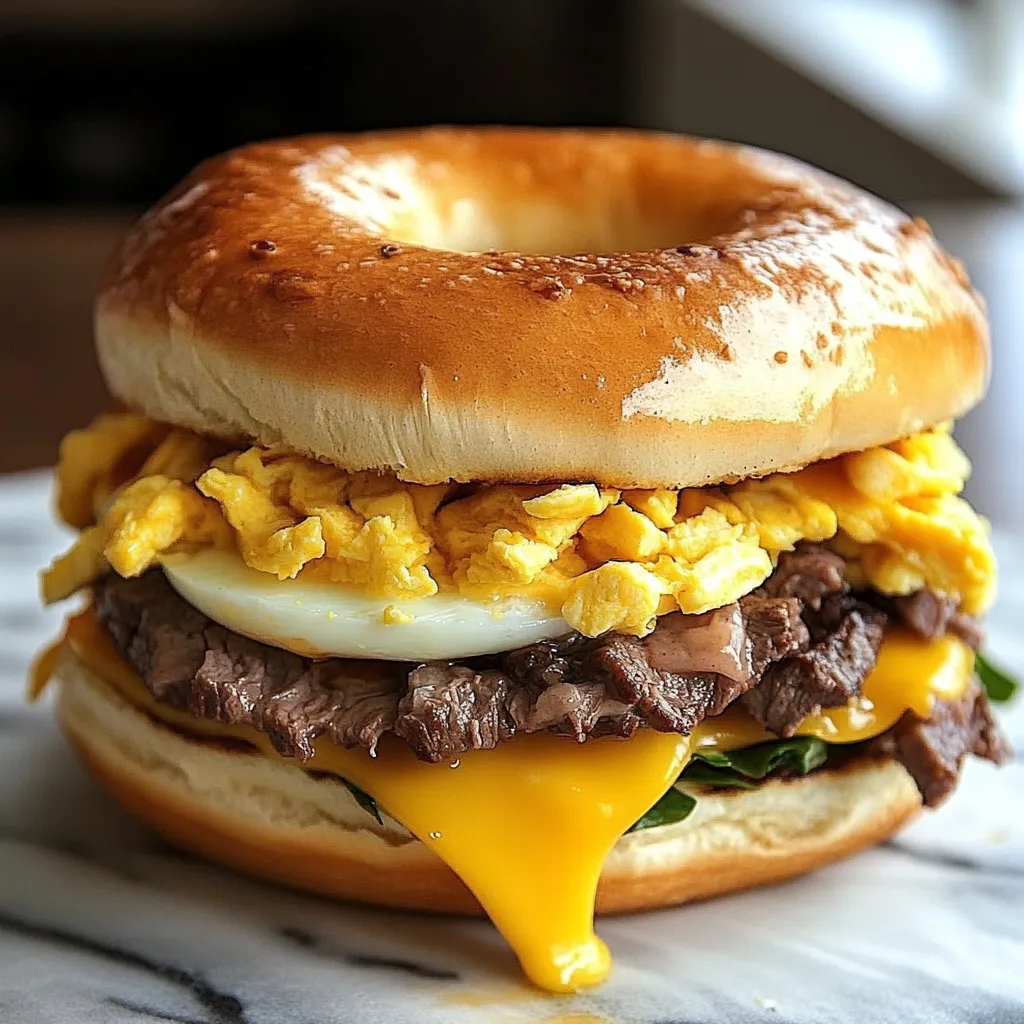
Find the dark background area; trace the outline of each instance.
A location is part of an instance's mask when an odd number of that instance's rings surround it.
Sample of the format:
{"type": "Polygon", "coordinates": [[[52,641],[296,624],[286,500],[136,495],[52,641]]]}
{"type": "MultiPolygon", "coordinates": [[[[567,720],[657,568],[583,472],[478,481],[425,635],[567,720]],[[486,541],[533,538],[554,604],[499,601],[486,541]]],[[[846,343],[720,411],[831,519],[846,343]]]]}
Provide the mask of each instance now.
{"type": "Polygon", "coordinates": [[[19,28],[0,40],[0,203],[39,206],[58,204],[147,205],[203,157],[254,139],[318,131],[355,131],[441,122],[605,125],[628,123],[624,83],[629,0],[523,0],[511,5],[464,0],[440,4],[382,0],[376,3],[293,3],[252,22],[235,18],[214,22],[135,24],[114,31],[108,19],[91,26],[19,28]]]}
{"type": "Polygon", "coordinates": [[[678,0],[520,0],[513,4],[460,0],[429,3],[398,0],[255,2],[247,8],[227,0],[139,5],[130,19],[115,3],[71,2],[63,17],[46,16],[51,0],[34,16],[27,0],[24,11],[0,33],[0,207],[141,206],[150,203],[203,157],[255,139],[317,131],[355,131],[442,122],[643,126],[719,136],[784,150],[840,174],[896,201],[979,197],[992,192],[981,185],[678,0]]]}
{"type": "MultiPolygon", "coordinates": [[[[1012,213],[992,221],[992,202],[1007,198],[1004,190],[864,109],[684,0],[521,0],[513,4],[460,0],[429,3],[406,0],[83,0],[0,0],[0,308],[4,323],[0,383],[0,471],[47,465],[61,436],[107,402],[91,350],[90,302],[104,261],[128,223],[203,157],[251,140],[314,131],[352,131],[434,123],[622,125],[707,134],[779,149],[824,167],[917,212],[935,213],[949,244],[992,281],[984,290],[1009,289],[1005,260],[993,261],[980,223],[1019,224],[1012,213]]],[[[995,301],[996,321],[1012,322],[1019,307],[995,301]]]]}

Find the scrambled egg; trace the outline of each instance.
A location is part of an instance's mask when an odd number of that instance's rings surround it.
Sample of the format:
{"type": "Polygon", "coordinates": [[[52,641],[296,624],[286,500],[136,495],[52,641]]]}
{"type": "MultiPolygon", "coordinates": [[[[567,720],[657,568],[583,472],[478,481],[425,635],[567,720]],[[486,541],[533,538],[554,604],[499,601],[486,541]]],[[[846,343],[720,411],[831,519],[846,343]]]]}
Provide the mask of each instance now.
{"type": "MultiPolygon", "coordinates": [[[[652,629],[657,616],[672,611],[703,612],[734,601],[767,579],[779,554],[802,540],[827,541],[849,559],[852,578],[888,594],[905,594],[927,587],[959,600],[967,613],[982,613],[994,597],[995,567],[985,522],[958,496],[971,467],[944,427],[785,474],[715,488],[623,491],[584,484],[552,486],[419,486],[386,474],[348,473],[277,447],[226,451],[225,446],[129,413],[111,413],[64,439],[57,469],[58,509],[66,522],[83,530],[76,544],[43,574],[43,594],[48,602],[70,595],[109,570],[134,577],[173,554],[206,547],[235,548],[247,565],[280,578],[319,578],[405,603],[449,588],[483,602],[517,594],[541,600],[580,632],[593,636],[615,628],[641,637],[652,629]]],[[[388,620],[399,626],[409,615],[396,603],[388,620]]]]}

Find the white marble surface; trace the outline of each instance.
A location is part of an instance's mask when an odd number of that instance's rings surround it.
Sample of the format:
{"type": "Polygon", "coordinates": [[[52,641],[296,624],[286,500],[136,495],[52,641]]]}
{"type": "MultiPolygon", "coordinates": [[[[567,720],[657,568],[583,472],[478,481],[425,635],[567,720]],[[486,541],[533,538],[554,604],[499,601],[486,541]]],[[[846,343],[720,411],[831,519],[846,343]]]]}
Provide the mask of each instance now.
{"type": "MultiPolygon", "coordinates": [[[[64,609],[38,609],[34,573],[66,540],[47,514],[47,477],[38,473],[0,481],[0,1023],[90,1021],[98,1024],[155,1021],[231,1024],[325,1024],[329,1022],[693,1022],[972,1022],[984,1024],[1024,1021],[1024,761],[999,771],[979,762],[969,763],[961,789],[946,807],[924,817],[893,843],[791,884],[686,908],[607,921],[599,927],[617,959],[612,981],[593,993],[569,999],[544,998],[519,984],[513,959],[488,925],[354,909],[251,882],[171,850],[125,817],[85,774],[52,724],[48,708],[22,704],[25,669],[34,651],[57,631],[64,609]]],[[[991,650],[1005,663],[1024,670],[1024,541],[998,539],[1004,578],[1001,602],[992,619],[991,650]]],[[[1024,752],[1024,701],[1004,714],[1010,736],[1024,752]]]]}

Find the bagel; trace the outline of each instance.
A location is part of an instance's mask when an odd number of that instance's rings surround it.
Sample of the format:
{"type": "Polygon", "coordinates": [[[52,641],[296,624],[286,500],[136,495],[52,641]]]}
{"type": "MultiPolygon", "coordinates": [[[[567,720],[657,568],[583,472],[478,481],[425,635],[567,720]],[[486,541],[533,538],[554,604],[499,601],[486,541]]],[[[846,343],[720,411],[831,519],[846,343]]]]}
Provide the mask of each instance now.
{"type": "Polygon", "coordinates": [[[614,487],[684,487],[790,469],[844,452],[886,443],[962,413],[979,399],[988,380],[988,337],[983,308],[959,264],[941,250],[927,226],[845,183],[790,159],[735,145],[639,133],[521,129],[441,129],[360,136],[323,136],[248,146],[204,163],[134,227],[107,270],[95,310],[100,364],[113,394],[129,406],[202,433],[284,446],[352,470],[390,470],[406,481],[592,481],[614,487]]]}
{"type": "Polygon", "coordinates": [[[593,915],[665,906],[793,877],[886,838],[921,808],[947,797],[968,754],[1001,763],[1008,751],[973,673],[982,617],[994,599],[995,561],[985,521],[959,496],[970,468],[948,425],[980,399],[991,374],[983,301],[923,222],[798,161],[737,145],[638,132],[441,128],[354,136],[319,136],[250,145],[205,162],[136,224],[107,266],[96,304],[97,356],[118,408],[64,439],[57,469],[59,512],[80,536],[42,575],[45,601],[88,590],[91,601],[38,664],[31,694],[56,680],[60,724],[95,775],[127,809],[173,842],[233,868],[322,895],[439,913],[487,913],[537,986],[571,992],[606,978],[611,958],[593,930],[593,915]]]}

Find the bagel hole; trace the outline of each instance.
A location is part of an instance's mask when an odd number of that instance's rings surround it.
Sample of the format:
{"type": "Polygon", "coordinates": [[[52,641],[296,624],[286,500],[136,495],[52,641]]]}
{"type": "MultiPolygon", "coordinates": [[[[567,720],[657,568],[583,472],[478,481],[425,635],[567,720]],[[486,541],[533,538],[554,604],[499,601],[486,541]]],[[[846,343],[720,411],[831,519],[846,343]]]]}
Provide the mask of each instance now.
{"type": "Polygon", "coordinates": [[[602,150],[555,175],[531,170],[531,161],[483,161],[467,168],[459,159],[426,161],[387,155],[353,165],[347,150],[331,151],[297,171],[306,189],[329,208],[356,223],[380,241],[463,254],[504,253],[545,256],[624,254],[705,244],[743,224],[744,208],[764,194],[765,182],[745,165],[742,177],[730,171],[725,189],[720,155],[700,156],[679,164],[603,167],[602,150]]]}
{"type": "Polygon", "coordinates": [[[663,211],[663,215],[653,215],[626,202],[592,203],[584,208],[536,201],[500,205],[467,196],[441,206],[425,203],[414,209],[402,210],[388,226],[388,235],[397,242],[443,251],[473,254],[488,252],[565,256],[592,253],[623,253],[665,249],[700,242],[729,228],[731,220],[718,211],[663,211]]]}

